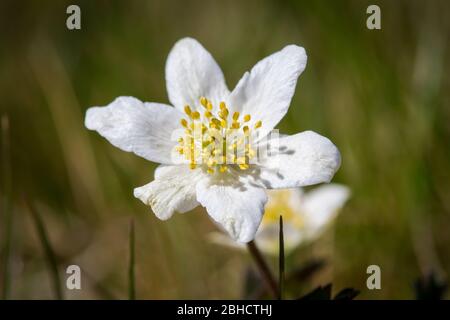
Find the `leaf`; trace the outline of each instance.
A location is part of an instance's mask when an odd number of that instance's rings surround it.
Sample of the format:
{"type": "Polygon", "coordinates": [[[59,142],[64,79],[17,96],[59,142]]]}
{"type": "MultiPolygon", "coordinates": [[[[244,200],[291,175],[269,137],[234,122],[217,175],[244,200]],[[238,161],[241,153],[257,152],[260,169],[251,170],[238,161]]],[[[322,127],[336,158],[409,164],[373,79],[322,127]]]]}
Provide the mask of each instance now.
{"type": "Polygon", "coordinates": [[[321,260],[317,259],[319,260],[314,260],[307,262],[304,266],[297,268],[293,271],[286,277],[286,281],[288,282],[292,281],[299,282],[304,282],[311,278],[315,273],[319,271],[326,265],[326,261],[325,260],[321,260]]]}
{"type": "Polygon", "coordinates": [[[320,286],[304,296],[298,299],[300,300],[304,300],[308,301],[313,300],[331,300],[331,293],[332,285],[331,283],[324,286],[320,286]]]}
{"type": "Polygon", "coordinates": [[[346,288],[342,290],[334,297],[334,300],[352,300],[360,293],[359,291],[352,288],[346,288]]]}
{"type": "Polygon", "coordinates": [[[299,300],[341,300],[339,301],[348,300],[353,300],[359,293],[359,291],[352,288],[346,288],[342,290],[332,299],[331,290],[332,292],[332,285],[331,283],[324,286],[320,286],[311,292],[300,298],[299,300]]]}

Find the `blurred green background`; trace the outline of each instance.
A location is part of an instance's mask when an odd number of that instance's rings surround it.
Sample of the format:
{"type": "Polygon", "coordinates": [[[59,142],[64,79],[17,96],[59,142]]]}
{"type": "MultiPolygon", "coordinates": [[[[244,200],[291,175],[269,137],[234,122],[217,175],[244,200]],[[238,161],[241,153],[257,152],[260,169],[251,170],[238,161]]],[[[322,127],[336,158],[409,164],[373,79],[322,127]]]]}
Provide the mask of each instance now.
{"type": "Polygon", "coordinates": [[[155,165],[134,155],[118,150],[97,134],[83,128],[84,112],[90,106],[107,104],[119,95],[132,95],[144,101],[168,102],[164,78],[165,60],[173,44],[185,35],[197,38],[214,56],[224,71],[230,88],[259,60],[290,43],[302,45],[308,53],[308,65],[300,80],[289,112],[278,127],[285,133],[313,130],[332,139],[342,152],[343,164],[334,180],[352,188],[352,198],[338,217],[335,227],[316,242],[297,251],[293,259],[300,264],[317,257],[327,259],[327,267],[301,285],[300,292],[307,292],[318,285],[333,282],[335,291],[350,286],[361,290],[361,299],[399,299],[414,298],[413,284],[416,278],[433,270],[443,280],[450,270],[450,79],[449,75],[450,3],[445,1],[255,1],[1,1],[0,6],[0,105],[3,124],[2,173],[1,179],[2,211],[0,217],[1,271],[10,266],[8,276],[0,278],[0,288],[8,287],[9,298],[55,298],[48,259],[25,201],[31,202],[39,213],[48,233],[62,279],[67,265],[76,263],[83,269],[82,290],[64,291],[66,299],[127,298],[128,238],[129,220],[134,217],[136,225],[136,289],[138,298],[242,298],[246,270],[254,265],[246,253],[208,243],[205,235],[216,228],[202,209],[175,217],[165,222],[159,221],[132,193],[133,188],[151,182],[155,165]],[[66,28],[66,9],[69,4],[79,4],[82,14],[82,29],[71,31],[66,28]],[[380,265],[382,273],[382,290],[366,289],[366,267],[372,264],[380,265]],[[382,30],[368,30],[366,9],[371,3],[381,6],[382,30]],[[11,154],[10,163],[6,145],[9,141],[11,154]]]}

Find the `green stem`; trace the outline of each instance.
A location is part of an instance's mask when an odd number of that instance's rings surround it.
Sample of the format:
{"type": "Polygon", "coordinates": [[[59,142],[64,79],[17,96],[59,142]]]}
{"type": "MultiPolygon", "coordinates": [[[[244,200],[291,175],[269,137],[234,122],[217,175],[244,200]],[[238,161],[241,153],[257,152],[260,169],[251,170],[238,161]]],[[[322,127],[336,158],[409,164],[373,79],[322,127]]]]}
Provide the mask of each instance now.
{"type": "Polygon", "coordinates": [[[283,299],[284,279],[285,273],[285,264],[284,243],[283,224],[283,220],[281,215],[280,214],[279,225],[279,292],[278,299],[281,300],[283,299]]]}
{"type": "Polygon", "coordinates": [[[25,199],[25,203],[27,206],[33,218],[38,235],[44,249],[48,265],[50,269],[52,279],[56,297],[59,300],[63,300],[63,290],[61,280],[58,269],[57,259],[50,242],[46,231],[45,226],[38,212],[32,204],[25,199]]]}
{"type": "Polygon", "coordinates": [[[278,291],[278,287],[276,283],[275,279],[260,251],[253,240],[247,243],[248,249],[252,256],[261,274],[266,285],[268,290],[270,291],[274,298],[279,296],[278,291]]]}

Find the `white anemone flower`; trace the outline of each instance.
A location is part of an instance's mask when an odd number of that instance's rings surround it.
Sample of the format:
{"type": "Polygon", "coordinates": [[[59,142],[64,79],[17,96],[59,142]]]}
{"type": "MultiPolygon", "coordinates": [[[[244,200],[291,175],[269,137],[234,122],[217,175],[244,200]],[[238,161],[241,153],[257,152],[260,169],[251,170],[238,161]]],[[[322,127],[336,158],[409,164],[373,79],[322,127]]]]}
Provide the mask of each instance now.
{"type": "MultiPolygon", "coordinates": [[[[301,245],[312,242],[322,235],[323,233],[333,222],[351,194],[348,187],[338,184],[326,184],[305,192],[300,188],[296,189],[268,190],[268,201],[265,208],[265,213],[261,225],[256,234],[255,240],[259,248],[265,253],[273,255],[278,254],[279,248],[279,220],[280,214],[283,218],[283,226],[284,246],[286,254],[288,254],[301,245]]],[[[209,235],[210,240],[218,244],[245,249],[244,245],[236,243],[232,241],[222,233],[214,232],[209,235]]]]}
{"type": "Polygon", "coordinates": [[[176,212],[185,213],[202,204],[214,221],[226,230],[234,240],[244,243],[251,241],[254,237],[262,218],[267,200],[266,189],[291,188],[331,181],[340,164],[340,153],[330,140],[314,132],[306,131],[290,136],[282,136],[278,139],[266,138],[287,112],[296,86],[297,79],[306,66],[307,57],[304,48],[294,45],[290,45],[258,62],[251,71],[246,73],[231,92],[227,88],[222,71],[209,52],[198,42],[191,38],[183,38],[175,44],[168,57],[166,65],[166,85],[171,105],[144,102],[132,97],[118,97],[107,106],[88,108],[84,125],[91,130],[95,130],[116,147],[161,164],[155,171],[155,180],[134,190],[134,195],[150,207],[158,218],[166,220],[176,212]],[[274,149],[271,144],[275,139],[278,147],[274,149]]]}

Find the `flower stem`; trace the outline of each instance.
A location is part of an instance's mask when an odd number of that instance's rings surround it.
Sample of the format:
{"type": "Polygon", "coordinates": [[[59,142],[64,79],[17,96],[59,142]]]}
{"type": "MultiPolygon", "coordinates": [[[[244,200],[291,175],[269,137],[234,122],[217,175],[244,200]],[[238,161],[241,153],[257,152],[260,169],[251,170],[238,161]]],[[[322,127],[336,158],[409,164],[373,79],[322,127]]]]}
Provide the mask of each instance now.
{"type": "Polygon", "coordinates": [[[283,224],[283,220],[282,215],[280,215],[279,220],[279,292],[278,299],[281,300],[283,299],[284,279],[285,273],[285,264],[284,243],[283,224]]]}
{"type": "Polygon", "coordinates": [[[278,291],[278,287],[274,277],[262,255],[260,251],[253,240],[247,243],[248,249],[252,256],[264,280],[268,290],[270,291],[274,298],[278,297],[279,295],[278,291]]]}

